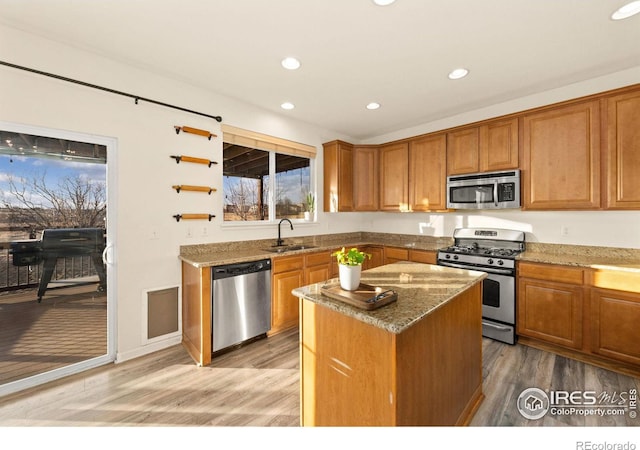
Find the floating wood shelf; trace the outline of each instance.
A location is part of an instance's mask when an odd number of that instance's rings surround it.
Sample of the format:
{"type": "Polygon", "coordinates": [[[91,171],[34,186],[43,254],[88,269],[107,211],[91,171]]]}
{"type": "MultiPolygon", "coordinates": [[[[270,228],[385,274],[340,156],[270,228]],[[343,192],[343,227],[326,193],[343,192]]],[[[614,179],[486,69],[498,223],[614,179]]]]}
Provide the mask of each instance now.
{"type": "Polygon", "coordinates": [[[206,220],[211,221],[215,216],[216,215],[208,214],[177,214],[172,216],[176,219],[178,223],[181,219],[186,220],[206,220]]]}
{"type": "Polygon", "coordinates": [[[181,190],[185,191],[206,192],[210,195],[211,193],[216,191],[216,189],[211,187],[205,186],[182,185],[173,185],[172,188],[176,190],[177,193],[180,193],[181,190]]]}
{"type": "Polygon", "coordinates": [[[180,163],[181,161],[208,165],[209,168],[210,166],[215,164],[215,165],[219,164],[215,161],[212,161],[204,158],[200,158],[188,156],[176,155],[171,155],[170,157],[176,160],[176,163],[180,163]]]}
{"type": "Polygon", "coordinates": [[[186,126],[174,126],[175,130],[176,130],[176,134],[179,134],[181,130],[182,131],[186,133],[189,133],[198,135],[203,136],[208,138],[210,141],[212,137],[216,137],[218,136],[206,130],[203,130],[186,126]]]}

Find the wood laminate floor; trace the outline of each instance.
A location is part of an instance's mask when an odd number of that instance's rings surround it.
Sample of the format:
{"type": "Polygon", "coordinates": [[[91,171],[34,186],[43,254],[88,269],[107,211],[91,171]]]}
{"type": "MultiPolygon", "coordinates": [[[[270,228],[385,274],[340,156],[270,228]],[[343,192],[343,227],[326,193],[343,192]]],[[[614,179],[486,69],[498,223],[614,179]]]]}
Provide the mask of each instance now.
{"type": "MultiPolygon", "coordinates": [[[[297,330],[292,330],[245,346],[215,358],[209,367],[197,367],[181,346],[176,346],[133,360],[94,369],[15,394],[0,398],[0,426],[21,427],[31,426],[100,427],[106,426],[167,427],[190,426],[220,426],[299,427],[299,355],[297,330]]],[[[509,346],[486,338],[483,342],[483,370],[485,399],[471,422],[472,427],[501,426],[536,427],[541,426],[587,426],[591,427],[638,426],[640,421],[627,415],[602,417],[574,415],[528,420],[519,414],[515,402],[522,390],[532,387],[557,390],[589,390],[599,392],[620,393],[640,388],[640,380],[612,372],[522,345],[509,346]]]]}

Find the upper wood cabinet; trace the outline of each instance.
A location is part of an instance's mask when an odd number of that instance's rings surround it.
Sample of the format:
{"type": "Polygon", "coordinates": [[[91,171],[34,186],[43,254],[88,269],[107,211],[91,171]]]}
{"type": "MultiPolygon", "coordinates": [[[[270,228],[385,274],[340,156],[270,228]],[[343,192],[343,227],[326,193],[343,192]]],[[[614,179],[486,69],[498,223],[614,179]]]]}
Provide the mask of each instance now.
{"type": "Polygon", "coordinates": [[[323,144],[324,174],[324,191],[323,210],[326,212],[349,211],[354,211],[353,192],[353,145],[342,141],[337,140],[323,144]]]}
{"type": "Polygon", "coordinates": [[[395,143],[381,146],[379,152],[380,158],[380,209],[387,211],[409,211],[408,198],[408,158],[409,152],[407,143],[395,143]]]}
{"type": "Polygon", "coordinates": [[[447,132],[447,175],[481,172],[487,172],[518,168],[518,118],[491,121],[479,126],[465,128],[447,132]]]}
{"type": "Polygon", "coordinates": [[[446,210],[446,178],[447,138],[445,133],[430,135],[409,141],[409,173],[408,177],[409,209],[415,211],[446,210]]]}
{"type": "Polygon", "coordinates": [[[379,189],[378,146],[353,146],[353,167],[354,173],[358,175],[353,177],[353,202],[355,211],[377,211],[379,207],[379,189]]]}
{"type": "Polygon", "coordinates": [[[607,140],[606,154],[607,176],[607,185],[606,207],[612,209],[640,209],[640,90],[611,97],[606,100],[607,140]]]}
{"type": "Polygon", "coordinates": [[[523,116],[523,153],[522,170],[523,208],[528,209],[595,209],[600,207],[600,105],[598,100],[594,100],[547,109],[523,116]]]}

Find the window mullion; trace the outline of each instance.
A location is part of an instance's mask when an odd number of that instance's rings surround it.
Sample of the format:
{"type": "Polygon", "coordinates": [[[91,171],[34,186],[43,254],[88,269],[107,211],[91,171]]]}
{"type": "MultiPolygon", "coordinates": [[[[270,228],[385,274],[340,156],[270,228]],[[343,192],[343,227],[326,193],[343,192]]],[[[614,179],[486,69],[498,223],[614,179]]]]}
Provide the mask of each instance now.
{"type": "Polygon", "coordinates": [[[275,197],[276,191],[276,152],[269,152],[269,189],[268,202],[269,221],[276,221],[276,207],[275,203],[276,201],[275,197]]]}

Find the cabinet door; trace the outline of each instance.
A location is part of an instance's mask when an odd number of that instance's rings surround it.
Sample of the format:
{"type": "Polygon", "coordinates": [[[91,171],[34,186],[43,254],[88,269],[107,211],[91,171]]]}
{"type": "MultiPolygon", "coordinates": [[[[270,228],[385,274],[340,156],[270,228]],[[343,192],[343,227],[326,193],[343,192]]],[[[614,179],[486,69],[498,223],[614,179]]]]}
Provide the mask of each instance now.
{"type": "Polygon", "coordinates": [[[518,118],[513,119],[494,121],[480,127],[480,171],[495,171],[511,169],[516,169],[519,167],[518,152],[518,118]]]}
{"type": "Polygon", "coordinates": [[[354,185],[353,190],[354,209],[357,211],[377,211],[379,207],[379,190],[378,147],[364,146],[355,146],[353,152],[353,168],[357,174],[353,179],[354,185]]]}
{"type": "Polygon", "coordinates": [[[409,252],[409,260],[415,262],[435,265],[437,262],[437,252],[433,251],[417,250],[411,249],[409,252]]]}
{"type": "Polygon", "coordinates": [[[404,261],[409,261],[409,253],[408,249],[404,248],[385,247],[384,252],[384,264],[390,264],[395,262],[404,261]]]}
{"type": "Polygon", "coordinates": [[[324,172],[324,195],[323,206],[325,212],[348,211],[353,211],[353,145],[338,140],[323,144],[324,172]]]}
{"type": "Polygon", "coordinates": [[[479,127],[473,127],[454,131],[447,133],[447,174],[450,175],[479,172],[479,127]]]}
{"type": "Polygon", "coordinates": [[[384,247],[379,247],[369,246],[362,250],[371,255],[371,259],[367,258],[363,264],[363,270],[371,269],[380,266],[384,264],[384,247]]]}
{"type": "Polygon", "coordinates": [[[600,132],[599,101],[591,101],[551,109],[523,116],[523,201],[525,209],[594,209],[600,207],[600,132]]]}
{"type": "Polygon", "coordinates": [[[299,299],[290,292],[294,289],[303,286],[304,278],[303,279],[304,272],[302,269],[292,271],[277,273],[272,276],[272,321],[270,334],[273,334],[283,330],[297,325],[299,314],[299,299]]]}
{"type": "Polygon", "coordinates": [[[409,201],[410,209],[414,211],[446,210],[446,169],[447,147],[446,134],[443,133],[409,141],[409,201]]]}
{"type": "Polygon", "coordinates": [[[562,283],[548,282],[532,279],[520,278],[518,286],[517,311],[517,334],[576,349],[581,349],[583,333],[582,325],[583,315],[583,287],[562,283]]]}
{"type": "Polygon", "coordinates": [[[380,209],[387,211],[408,211],[408,145],[405,143],[387,145],[380,147],[380,209]]]}
{"type": "Polygon", "coordinates": [[[607,105],[607,180],[607,194],[606,207],[613,209],[640,209],[640,91],[637,91],[609,98],[607,105]]]}
{"type": "Polygon", "coordinates": [[[640,307],[640,295],[618,291],[598,289],[591,289],[591,335],[592,351],[603,356],[634,364],[640,364],[640,307]]]}

